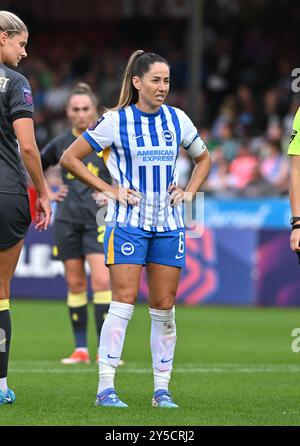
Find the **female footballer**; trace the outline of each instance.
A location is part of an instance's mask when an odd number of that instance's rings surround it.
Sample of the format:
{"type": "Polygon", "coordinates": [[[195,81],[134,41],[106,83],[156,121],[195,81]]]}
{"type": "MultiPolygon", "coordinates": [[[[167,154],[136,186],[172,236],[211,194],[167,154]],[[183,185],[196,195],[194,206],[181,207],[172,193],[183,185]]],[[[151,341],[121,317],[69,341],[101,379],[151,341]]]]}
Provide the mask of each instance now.
{"type": "Polygon", "coordinates": [[[86,184],[110,197],[106,219],[107,225],[104,242],[106,264],[109,268],[112,293],[112,302],[101,332],[100,342],[99,383],[96,401],[97,406],[128,407],[118,398],[114,385],[114,376],[122,351],[127,325],[132,316],[138,292],[142,266],[146,266],[149,291],[149,302],[151,322],[151,333],[150,340],[154,381],[154,392],[152,403],[154,407],[178,408],[168,392],[176,341],[175,310],[175,299],[181,270],[185,261],[185,232],[181,206],[185,193],[177,185],[179,172],[178,155],[180,144],[184,147],[196,163],[185,191],[190,197],[195,194],[207,176],[210,168],[210,156],[194,125],[182,110],[164,104],[169,91],[170,69],[168,62],[159,55],[140,50],[133,53],[128,62],[117,107],[105,113],[98,121],[70,146],[61,158],[61,165],[86,184]],[[94,150],[101,152],[115,184],[111,186],[91,173],[81,161],[94,150]]]}
{"type": "MultiPolygon", "coordinates": [[[[111,291],[109,287],[109,274],[104,262],[103,238],[105,226],[97,226],[96,215],[99,208],[90,188],[79,181],[63,168],[62,173],[63,187],[56,192],[49,192],[50,199],[57,202],[54,225],[54,237],[53,258],[63,261],[68,291],[67,303],[75,341],[75,349],[70,357],[62,359],[62,364],[89,363],[90,358],[87,346],[87,327],[88,313],[87,280],[85,268],[85,260],[89,264],[91,275],[91,282],[98,343],[100,336],[100,332],[111,301],[111,291]]],[[[57,165],[64,151],[69,146],[96,120],[98,101],[88,84],[80,83],[71,90],[67,103],[66,111],[71,127],[48,143],[42,151],[41,156],[43,169],[57,165]]],[[[84,162],[88,169],[96,175],[104,178],[107,183],[111,183],[111,177],[103,161],[102,154],[94,151],[85,158],[84,162]]]]}
{"type": "Polygon", "coordinates": [[[38,221],[36,227],[39,231],[46,230],[49,224],[51,212],[43,176],[40,157],[35,138],[33,122],[33,100],[30,86],[26,78],[11,68],[17,67],[21,60],[27,56],[25,48],[28,40],[28,31],[26,25],[15,15],[6,11],[0,11],[0,154],[0,405],[15,402],[15,394],[7,385],[7,374],[11,335],[11,327],[9,303],[10,291],[10,283],[16,268],[25,235],[31,222],[30,211],[27,190],[26,172],[23,166],[23,162],[38,192],[37,208],[38,221]]]}

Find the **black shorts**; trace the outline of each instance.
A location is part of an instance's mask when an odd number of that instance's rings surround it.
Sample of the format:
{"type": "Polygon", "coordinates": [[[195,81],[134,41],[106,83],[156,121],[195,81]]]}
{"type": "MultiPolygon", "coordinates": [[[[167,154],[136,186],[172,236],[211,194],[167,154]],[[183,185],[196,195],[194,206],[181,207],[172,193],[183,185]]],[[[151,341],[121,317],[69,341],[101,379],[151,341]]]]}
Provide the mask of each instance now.
{"type": "Polygon", "coordinates": [[[103,245],[105,226],[99,226],[96,224],[89,224],[73,223],[59,220],[54,222],[54,243],[52,255],[54,260],[55,259],[64,261],[65,260],[85,257],[88,254],[92,254],[96,253],[100,254],[104,253],[104,245],[103,245]]]}
{"type": "Polygon", "coordinates": [[[31,216],[28,196],[12,194],[0,193],[0,250],[8,249],[16,244],[25,237],[31,222],[31,216]]]}

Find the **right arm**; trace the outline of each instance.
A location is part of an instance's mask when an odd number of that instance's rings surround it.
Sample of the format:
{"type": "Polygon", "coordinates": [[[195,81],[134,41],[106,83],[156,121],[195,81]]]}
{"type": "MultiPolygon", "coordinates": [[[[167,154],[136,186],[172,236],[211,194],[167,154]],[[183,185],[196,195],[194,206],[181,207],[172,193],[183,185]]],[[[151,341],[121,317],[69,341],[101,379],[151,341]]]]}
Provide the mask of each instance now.
{"type": "Polygon", "coordinates": [[[126,205],[126,203],[133,204],[137,204],[137,203],[140,196],[136,191],[119,187],[113,187],[89,171],[89,170],[81,160],[90,154],[91,154],[94,150],[84,137],[81,136],[75,140],[63,154],[60,160],[60,165],[82,182],[98,192],[101,192],[110,198],[120,201],[120,203],[126,205]]]}
{"type": "Polygon", "coordinates": [[[20,152],[26,168],[37,191],[39,197],[38,199],[37,210],[39,214],[45,214],[41,218],[36,227],[39,230],[47,229],[50,222],[51,215],[51,211],[44,179],[42,169],[40,156],[35,139],[33,121],[31,118],[20,118],[13,121],[13,126],[15,134],[20,146],[20,152]]]}

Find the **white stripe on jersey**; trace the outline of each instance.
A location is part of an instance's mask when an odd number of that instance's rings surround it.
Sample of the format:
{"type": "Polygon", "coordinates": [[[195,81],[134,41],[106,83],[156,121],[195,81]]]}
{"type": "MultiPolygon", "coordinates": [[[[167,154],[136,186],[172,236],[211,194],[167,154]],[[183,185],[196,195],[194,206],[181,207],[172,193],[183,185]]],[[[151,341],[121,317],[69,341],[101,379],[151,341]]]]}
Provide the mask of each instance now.
{"type": "MultiPolygon", "coordinates": [[[[177,184],[179,174],[178,157],[180,143],[188,150],[195,138],[199,137],[197,130],[185,113],[179,109],[163,105],[157,113],[151,114],[141,112],[134,104],[118,111],[110,111],[104,114],[94,127],[87,130],[83,135],[95,150],[99,152],[107,147],[111,147],[107,165],[114,182],[128,188],[134,189],[141,192],[142,198],[139,206],[126,206],[110,201],[106,221],[113,221],[160,232],[184,227],[181,210],[181,206],[174,208],[169,204],[169,194],[167,190],[171,183],[177,184]]],[[[203,152],[206,147],[203,143],[203,152]]]]}

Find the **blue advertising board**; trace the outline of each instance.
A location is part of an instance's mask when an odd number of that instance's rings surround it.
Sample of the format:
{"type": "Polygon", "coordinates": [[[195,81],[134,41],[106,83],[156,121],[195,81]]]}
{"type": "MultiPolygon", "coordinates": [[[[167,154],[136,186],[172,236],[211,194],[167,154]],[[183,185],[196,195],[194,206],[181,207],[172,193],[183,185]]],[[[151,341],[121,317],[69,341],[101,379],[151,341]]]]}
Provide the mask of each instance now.
{"type": "MultiPolygon", "coordinates": [[[[297,264],[295,256],[289,249],[289,221],[290,211],[288,198],[277,198],[253,200],[216,200],[205,197],[204,212],[205,231],[197,237],[186,237],[186,265],[182,272],[177,298],[177,302],[187,305],[210,304],[235,305],[300,305],[300,280],[298,286],[298,279],[300,268],[297,264]]],[[[52,228],[50,225],[47,232],[39,233],[31,226],[25,242],[12,284],[11,296],[18,297],[56,299],[65,299],[67,292],[64,276],[63,263],[51,259],[52,245],[52,228]]],[[[146,301],[148,294],[145,271],[143,271],[139,295],[139,300],[146,301]]]]}

